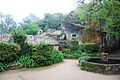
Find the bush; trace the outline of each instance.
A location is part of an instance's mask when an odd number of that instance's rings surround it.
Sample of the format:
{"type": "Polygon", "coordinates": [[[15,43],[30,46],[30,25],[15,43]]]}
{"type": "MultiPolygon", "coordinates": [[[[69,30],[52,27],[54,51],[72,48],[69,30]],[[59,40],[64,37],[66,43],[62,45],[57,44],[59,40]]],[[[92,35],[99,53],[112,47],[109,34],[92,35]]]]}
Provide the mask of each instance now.
{"type": "Polygon", "coordinates": [[[20,49],[20,46],[14,43],[0,42],[0,62],[4,63],[8,63],[13,61],[18,57],[20,49]]]}
{"type": "Polygon", "coordinates": [[[79,44],[79,48],[80,48],[82,52],[90,53],[93,52],[99,52],[99,48],[100,49],[98,45],[94,43],[86,43],[82,44],[79,44]]]}
{"type": "Polygon", "coordinates": [[[45,43],[41,43],[37,44],[33,44],[32,52],[31,53],[32,57],[38,64],[42,64],[46,61],[50,60],[53,49],[53,45],[45,43]]]}
{"type": "Polygon", "coordinates": [[[61,62],[64,58],[64,57],[61,51],[53,51],[53,54],[51,55],[51,59],[53,63],[56,63],[61,62]]]}
{"type": "Polygon", "coordinates": [[[74,58],[74,55],[72,54],[70,49],[64,49],[63,54],[64,54],[64,58],[68,59],[73,58],[74,58]]]}
{"type": "Polygon", "coordinates": [[[53,51],[53,53],[51,55],[50,59],[45,61],[44,62],[45,67],[46,66],[50,65],[63,61],[64,57],[61,51],[53,51]]]}
{"type": "Polygon", "coordinates": [[[0,63],[0,72],[5,71],[6,67],[3,63],[0,63]]]}
{"type": "Polygon", "coordinates": [[[12,36],[14,43],[16,43],[20,45],[21,49],[20,53],[27,53],[25,52],[26,50],[26,46],[27,48],[26,43],[27,45],[26,40],[27,38],[24,32],[25,31],[17,30],[13,30],[12,35],[12,36]]]}
{"type": "Polygon", "coordinates": [[[27,38],[24,32],[20,30],[13,30],[12,35],[14,42],[22,46],[25,42],[27,38]]]}
{"type": "Polygon", "coordinates": [[[20,56],[20,58],[15,62],[17,63],[21,66],[27,68],[36,67],[37,65],[37,63],[32,59],[30,55],[24,55],[20,56]]]}
{"type": "Polygon", "coordinates": [[[64,49],[63,54],[64,52],[64,57],[67,58],[76,58],[76,59],[82,56],[83,56],[84,52],[85,53],[89,56],[100,56],[99,51],[99,46],[97,44],[93,43],[85,43],[83,44],[78,44],[80,45],[74,44],[76,45],[71,45],[70,48],[66,49],[64,49]]]}
{"type": "Polygon", "coordinates": [[[45,62],[41,64],[44,66],[48,66],[54,64],[51,59],[49,60],[43,61],[45,62]]]}
{"type": "Polygon", "coordinates": [[[78,49],[74,50],[70,49],[64,49],[63,54],[64,52],[64,57],[70,59],[68,58],[76,59],[80,57],[83,52],[82,52],[78,49]]]}
{"type": "Polygon", "coordinates": [[[32,50],[35,44],[31,43],[26,43],[21,47],[23,48],[21,52],[23,53],[21,54],[27,54],[31,55],[32,50]]]}

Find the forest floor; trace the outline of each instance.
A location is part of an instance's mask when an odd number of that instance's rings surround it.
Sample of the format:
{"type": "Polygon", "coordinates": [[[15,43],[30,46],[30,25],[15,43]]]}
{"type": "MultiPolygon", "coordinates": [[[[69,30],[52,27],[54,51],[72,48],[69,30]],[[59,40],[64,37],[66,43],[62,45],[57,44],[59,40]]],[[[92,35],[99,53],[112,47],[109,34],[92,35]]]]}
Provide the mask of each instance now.
{"type": "Polygon", "coordinates": [[[37,68],[28,69],[24,68],[26,69],[11,70],[3,72],[0,73],[0,80],[120,80],[120,75],[106,75],[95,73],[84,71],[80,70],[80,67],[78,67],[78,60],[74,60],[66,59],[61,63],[57,64],[47,67],[37,68]]]}

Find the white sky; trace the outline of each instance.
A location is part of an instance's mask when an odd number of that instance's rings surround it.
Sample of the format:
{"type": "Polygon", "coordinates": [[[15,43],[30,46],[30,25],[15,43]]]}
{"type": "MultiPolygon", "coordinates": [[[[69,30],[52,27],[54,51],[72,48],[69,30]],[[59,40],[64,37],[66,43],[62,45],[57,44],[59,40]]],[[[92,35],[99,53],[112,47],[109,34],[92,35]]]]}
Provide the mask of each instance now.
{"type": "Polygon", "coordinates": [[[5,14],[9,14],[13,15],[15,19],[20,20],[24,17],[27,16],[28,16],[29,13],[32,13],[41,18],[43,17],[44,13],[54,13],[59,12],[64,13],[68,13],[74,9],[75,9],[75,0],[0,0],[0,12],[3,12],[5,14]]]}

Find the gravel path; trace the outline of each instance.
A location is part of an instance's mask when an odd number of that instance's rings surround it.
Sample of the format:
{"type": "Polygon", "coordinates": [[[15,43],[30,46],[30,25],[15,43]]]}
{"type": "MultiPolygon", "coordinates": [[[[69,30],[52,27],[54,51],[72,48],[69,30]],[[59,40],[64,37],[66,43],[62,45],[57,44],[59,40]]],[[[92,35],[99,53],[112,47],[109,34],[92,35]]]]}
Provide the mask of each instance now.
{"type": "Polygon", "coordinates": [[[59,64],[54,65],[44,69],[38,69],[40,68],[29,70],[12,70],[0,73],[0,80],[120,80],[120,75],[106,75],[100,74],[89,72],[84,71],[80,70],[80,68],[76,65],[78,64],[77,60],[63,60],[65,61],[59,64]]]}

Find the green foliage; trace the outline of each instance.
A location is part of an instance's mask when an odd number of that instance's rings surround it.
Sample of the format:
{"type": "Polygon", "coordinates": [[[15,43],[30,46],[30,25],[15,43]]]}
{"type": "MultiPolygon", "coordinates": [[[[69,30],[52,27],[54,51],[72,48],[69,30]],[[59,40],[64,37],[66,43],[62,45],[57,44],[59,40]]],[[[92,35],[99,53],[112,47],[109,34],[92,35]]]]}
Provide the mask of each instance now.
{"type": "Polygon", "coordinates": [[[36,35],[39,29],[38,25],[33,23],[33,22],[29,23],[26,23],[22,24],[22,26],[23,30],[27,33],[25,34],[32,35],[36,35]]]}
{"type": "Polygon", "coordinates": [[[20,49],[20,46],[14,43],[0,42],[0,48],[1,46],[0,51],[0,62],[4,63],[8,63],[14,60],[18,57],[20,49]]]}
{"type": "MultiPolygon", "coordinates": [[[[85,25],[91,24],[95,22],[97,22],[98,25],[97,26],[95,29],[95,31],[96,33],[96,31],[100,33],[101,31],[106,32],[107,32],[108,37],[109,36],[113,36],[114,35],[119,37],[120,35],[120,22],[119,24],[120,20],[120,10],[119,5],[120,7],[120,1],[114,0],[110,1],[108,0],[105,0],[101,1],[94,1],[90,3],[79,5],[75,10],[72,17],[73,17],[73,21],[76,23],[77,23],[85,25]]],[[[91,32],[91,30],[88,32],[94,33],[94,32],[91,32]]]]}
{"type": "Polygon", "coordinates": [[[49,65],[59,62],[63,60],[63,54],[61,52],[57,51],[53,51],[53,45],[52,44],[44,43],[39,43],[37,44],[33,43],[35,44],[31,43],[31,44],[28,44],[27,50],[29,51],[27,51],[30,56],[31,54],[31,56],[36,62],[38,64],[41,66],[45,65],[49,65]]]}
{"type": "Polygon", "coordinates": [[[34,22],[37,26],[38,24],[38,27],[44,31],[45,31],[49,28],[46,26],[46,21],[45,23],[44,19],[40,19],[34,22]]]}
{"type": "Polygon", "coordinates": [[[99,48],[100,49],[98,45],[94,43],[83,43],[85,44],[80,44],[79,46],[82,52],[90,53],[93,52],[99,52],[99,48]]]}
{"type": "Polygon", "coordinates": [[[72,18],[73,16],[73,20],[75,23],[84,24],[82,25],[89,24],[91,20],[90,14],[92,13],[91,9],[92,5],[92,3],[87,3],[82,5],[81,5],[77,7],[73,13],[73,14],[72,18]]]}
{"type": "Polygon", "coordinates": [[[25,54],[27,55],[24,55],[20,56],[20,58],[15,62],[18,64],[23,67],[27,68],[36,67],[37,65],[37,63],[30,57],[32,56],[25,54]]]}
{"type": "Polygon", "coordinates": [[[69,58],[67,59],[71,58],[74,58],[74,55],[72,54],[70,49],[64,49],[63,53],[65,58],[69,58]]]}
{"type": "Polygon", "coordinates": [[[119,20],[120,22],[120,10],[119,5],[120,7],[120,2],[118,1],[112,0],[114,1],[104,1],[103,4],[99,4],[95,6],[95,9],[97,9],[93,11],[95,11],[92,15],[94,21],[99,21],[100,23],[99,27],[100,26],[102,26],[102,30],[108,33],[108,36],[117,35],[115,36],[120,36],[120,31],[119,33],[120,29],[119,26],[120,28],[119,24],[120,26],[119,20]]]}
{"type": "Polygon", "coordinates": [[[34,44],[32,49],[32,53],[31,51],[32,55],[31,53],[33,59],[39,64],[41,63],[45,63],[43,62],[46,61],[50,59],[53,49],[53,45],[44,43],[40,43],[38,44],[34,44]]]}
{"type": "Polygon", "coordinates": [[[61,20],[64,19],[64,15],[61,13],[56,13],[52,14],[46,13],[44,17],[45,27],[46,27],[54,29],[60,29],[61,24],[61,20]]]}
{"type": "Polygon", "coordinates": [[[27,38],[24,31],[20,30],[13,30],[12,35],[14,42],[20,45],[22,45],[26,42],[25,41],[27,38]]]}
{"type": "Polygon", "coordinates": [[[3,63],[0,63],[0,72],[5,71],[6,67],[3,63]]]}
{"type": "Polygon", "coordinates": [[[64,57],[61,51],[53,51],[53,53],[51,55],[50,59],[43,62],[45,63],[42,63],[46,66],[50,65],[63,61],[64,57]]]}
{"type": "Polygon", "coordinates": [[[63,54],[64,52],[64,57],[66,58],[70,58],[74,59],[75,57],[75,59],[80,57],[83,52],[78,49],[74,50],[70,49],[64,49],[63,54]]]}
{"type": "Polygon", "coordinates": [[[12,36],[14,43],[16,43],[20,45],[21,49],[20,53],[23,54],[21,53],[25,53],[27,45],[26,40],[27,38],[25,32],[21,30],[13,30],[12,35],[12,36]]]}
{"type": "Polygon", "coordinates": [[[13,18],[13,16],[9,14],[3,14],[1,11],[0,13],[0,33],[8,33],[12,32],[13,29],[17,28],[17,25],[13,18]]]}
{"type": "Polygon", "coordinates": [[[31,35],[36,35],[39,29],[39,28],[36,22],[37,21],[40,19],[33,14],[31,13],[30,12],[29,16],[28,16],[24,18],[22,23],[20,23],[20,29],[26,32],[26,34],[31,35]]]}
{"type": "Polygon", "coordinates": [[[87,56],[85,55],[90,56],[100,56],[99,51],[99,46],[97,44],[93,43],[86,43],[82,44],[76,45],[71,45],[70,48],[66,49],[64,49],[63,54],[64,52],[64,57],[67,58],[78,58],[83,56],[87,56]]]}
{"type": "Polygon", "coordinates": [[[53,51],[53,54],[51,55],[51,59],[53,63],[56,63],[61,62],[64,58],[64,57],[61,51],[53,51]]]}

